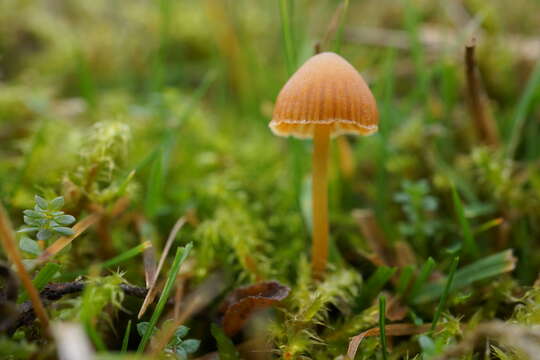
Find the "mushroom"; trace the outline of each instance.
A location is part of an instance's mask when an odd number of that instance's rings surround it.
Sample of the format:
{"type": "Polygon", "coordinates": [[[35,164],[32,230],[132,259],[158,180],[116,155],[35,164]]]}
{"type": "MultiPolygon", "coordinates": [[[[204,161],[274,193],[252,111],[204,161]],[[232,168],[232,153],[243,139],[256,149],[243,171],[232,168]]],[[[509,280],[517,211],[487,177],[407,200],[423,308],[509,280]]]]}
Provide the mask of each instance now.
{"type": "Polygon", "coordinates": [[[269,126],[275,135],[282,136],[293,136],[299,138],[313,138],[312,201],[313,233],[312,256],[312,270],[315,277],[321,278],[326,268],[328,253],[328,199],[327,178],[329,143],[330,138],[342,134],[351,134],[370,135],[378,130],[378,113],[375,100],[369,88],[359,73],[343,58],[335,53],[325,52],[313,56],[297,70],[284,86],[277,97],[272,119],[269,126]]]}

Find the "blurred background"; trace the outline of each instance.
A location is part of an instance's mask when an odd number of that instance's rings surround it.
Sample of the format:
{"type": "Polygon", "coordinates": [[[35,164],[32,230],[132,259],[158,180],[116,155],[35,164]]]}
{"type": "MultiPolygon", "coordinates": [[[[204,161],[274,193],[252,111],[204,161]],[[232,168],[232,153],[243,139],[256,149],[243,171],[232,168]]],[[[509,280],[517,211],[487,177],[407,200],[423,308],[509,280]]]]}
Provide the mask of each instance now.
{"type": "MultiPolygon", "coordinates": [[[[195,212],[198,225],[187,229],[181,242],[194,241],[197,261],[195,278],[202,279],[222,264],[230,285],[268,277],[294,283],[299,253],[308,255],[310,242],[309,185],[311,142],[275,137],[268,128],[274,100],[290,74],[317,51],[337,51],[364,76],[376,98],[380,114],[380,133],[366,138],[345,137],[334,140],[331,158],[330,207],[333,264],[351,266],[366,275],[373,272],[368,226],[376,226],[391,248],[396,248],[405,260],[395,266],[421,265],[429,256],[447,267],[452,255],[464,250],[463,265],[510,248],[518,261],[510,283],[532,285],[538,276],[540,223],[540,105],[540,2],[533,0],[443,0],[259,1],[247,0],[153,1],[69,0],[0,0],[0,196],[17,227],[22,224],[21,210],[33,207],[33,194],[65,196],[67,211],[78,216],[102,208],[110,208],[121,198],[130,199],[129,211],[106,225],[111,234],[103,244],[101,233],[88,232],[76,243],[76,258],[65,255],[71,269],[92,264],[96,251],[104,259],[140,243],[140,228],[133,226],[133,218],[144,218],[156,243],[161,244],[178,217],[189,211],[195,212]],[[474,236],[476,249],[463,250],[463,237],[474,236]],[[366,225],[366,216],[377,225],[366,225]],[[470,230],[464,234],[463,221],[470,230]]],[[[143,284],[141,263],[126,264],[125,277],[134,283],[143,284]]]]}

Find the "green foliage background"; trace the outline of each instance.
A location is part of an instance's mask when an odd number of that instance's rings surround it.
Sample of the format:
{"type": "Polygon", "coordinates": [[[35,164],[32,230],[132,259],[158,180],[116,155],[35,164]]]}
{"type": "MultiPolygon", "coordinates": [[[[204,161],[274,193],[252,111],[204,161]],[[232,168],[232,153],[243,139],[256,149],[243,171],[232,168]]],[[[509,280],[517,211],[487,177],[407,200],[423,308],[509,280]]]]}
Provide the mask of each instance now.
{"type": "MultiPolygon", "coordinates": [[[[4,0],[0,2],[0,197],[17,229],[23,225],[22,210],[34,208],[34,194],[50,200],[64,195],[66,212],[80,219],[99,210],[110,214],[121,199],[129,199],[128,209],[76,239],[56,260],[62,268],[51,281],[65,281],[148,240],[160,250],[176,220],[187,213],[192,217],[175,244],[193,242],[191,290],[217,271],[223,276],[222,298],[228,290],[263,279],[276,279],[292,287],[291,295],[279,311],[272,312],[272,322],[245,334],[244,340],[267,328],[272,357],[329,359],[346,353],[349,337],[378,324],[378,294],[403,295],[410,286],[417,292],[400,298],[408,310],[400,322],[427,323],[432,321],[451,261],[459,253],[460,262],[438,333],[398,339],[389,358],[438,356],[462,339],[463,331],[494,319],[525,326],[538,325],[538,287],[534,287],[540,264],[540,185],[539,158],[540,46],[538,40],[540,3],[529,0],[458,1],[348,1],[347,13],[335,14],[342,1],[163,0],[157,1],[109,1],[4,0]],[[313,54],[316,42],[325,50],[337,50],[361,72],[376,97],[380,114],[380,132],[372,137],[347,139],[352,152],[353,172],[349,177],[342,170],[343,150],[333,141],[330,172],[331,271],[325,281],[317,285],[310,280],[308,257],[310,245],[309,183],[311,142],[276,138],[267,127],[276,95],[290,73],[313,54]],[[491,114],[501,137],[497,146],[486,146],[468,110],[464,62],[464,45],[473,35],[477,37],[477,62],[491,114]],[[374,250],[353,215],[357,209],[372,209],[381,232],[398,260],[384,268],[371,261],[374,250]]],[[[88,321],[102,337],[108,333],[107,351],[119,350],[129,314],[99,317],[106,304],[136,313],[140,303],[123,298],[109,289],[88,321]]],[[[139,258],[92,273],[112,286],[122,280],[144,287],[144,268],[139,258]]],[[[190,320],[190,336],[202,340],[200,353],[216,350],[209,327],[216,318],[216,303],[210,304],[208,314],[190,320]]],[[[22,359],[37,350],[30,343],[38,341],[25,331],[0,346],[22,359]]],[[[378,337],[363,341],[356,358],[381,357],[378,337]]],[[[493,358],[522,358],[522,351],[502,342],[491,349],[493,358]]],[[[62,300],[69,310],[52,312],[59,319],[84,308],[85,296],[62,300]]],[[[50,346],[41,356],[54,356],[54,346],[50,346]]]]}

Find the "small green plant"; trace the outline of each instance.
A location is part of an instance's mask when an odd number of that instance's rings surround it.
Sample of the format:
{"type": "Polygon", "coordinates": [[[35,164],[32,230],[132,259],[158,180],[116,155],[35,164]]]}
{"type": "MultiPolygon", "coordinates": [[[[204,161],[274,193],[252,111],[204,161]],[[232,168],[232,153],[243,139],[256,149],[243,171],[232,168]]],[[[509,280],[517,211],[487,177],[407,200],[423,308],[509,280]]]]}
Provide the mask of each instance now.
{"type": "MultiPolygon", "coordinates": [[[[173,355],[175,359],[182,360],[187,359],[189,354],[195,353],[198,349],[200,344],[200,340],[194,339],[183,339],[189,331],[188,327],[182,325],[177,328],[173,337],[166,347],[165,352],[173,355]]],[[[141,322],[137,324],[137,331],[142,338],[147,331],[150,324],[149,322],[141,322]]],[[[156,333],[158,329],[155,326],[152,330],[152,334],[156,333]]],[[[166,320],[165,324],[168,322],[166,320]]]]}
{"type": "Polygon", "coordinates": [[[401,205],[404,212],[407,218],[407,222],[404,222],[399,225],[399,230],[403,235],[414,239],[418,248],[425,253],[426,249],[426,239],[434,235],[441,225],[437,220],[433,219],[433,213],[438,209],[438,202],[436,198],[430,194],[430,186],[426,180],[422,180],[415,182],[405,180],[402,184],[402,191],[395,195],[394,200],[401,205]]]}
{"type": "MultiPolygon", "coordinates": [[[[69,215],[60,210],[64,205],[64,198],[60,196],[52,200],[48,201],[37,195],[35,197],[35,205],[33,210],[27,209],[23,211],[24,217],[24,223],[27,225],[18,231],[25,234],[32,233],[36,233],[36,240],[48,243],[60,236],[70,236],[74,234],[73,229],[69,225],[73,224],[76,220],[72,215],[69,215]]],[[[33,255],[37,255],[41,252],[41,248],[37,241],[23,235],[20,241],[19,245],[22,250],[33,255]]]]}

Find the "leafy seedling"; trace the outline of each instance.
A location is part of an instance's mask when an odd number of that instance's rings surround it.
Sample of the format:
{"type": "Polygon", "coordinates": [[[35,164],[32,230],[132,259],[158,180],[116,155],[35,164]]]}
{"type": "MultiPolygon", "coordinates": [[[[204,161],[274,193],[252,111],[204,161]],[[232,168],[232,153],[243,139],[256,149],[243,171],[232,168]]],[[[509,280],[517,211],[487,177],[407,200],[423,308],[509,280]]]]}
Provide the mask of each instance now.
{"type": "Polygon", "coordinates": [[[37,241],[27,236],[23,236],[19,243],[19,247],[26,253],[36,256],[40,254],[42,249],[38,241],[49,243],[61,236],[70,236],[74,234],[74,230],[69,225],[73,224],[76,219],[71,215],[65,214],[61,209],[64,205],[64,198],[60,196],[52,200],[48,201],[37,195],[35,197],[35,205],[33,209],[27,209],[23,211],[24,216],[23,219],[26,226],[19,230],[19,233],[24,234],[35,233],[37,241]]]}
{"type": "MultiPolygon", "coordinates": [[[[165,348],[165,352],[173,355],[176,359],[181,360],[186,360],[189,354],[195,353],[198,349],[200,344],[200,340],[194,339],[183,339],[189,331],[188,327],[182,325],[177,328],[173,337],[169,342],[165,348]]],[[[137,324],[137,331],[142,338],[147,332],[150,326],[150,322],[141,322],[137,324]]],[[[154,327],[151,332],[152,336],[157,332],[157,327],[154,327]]],[[[166,320],[165,324],[168,322],[166,320]]]]}

